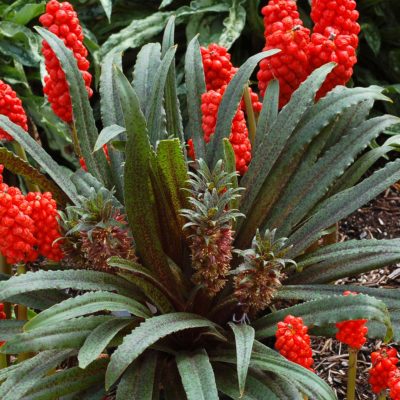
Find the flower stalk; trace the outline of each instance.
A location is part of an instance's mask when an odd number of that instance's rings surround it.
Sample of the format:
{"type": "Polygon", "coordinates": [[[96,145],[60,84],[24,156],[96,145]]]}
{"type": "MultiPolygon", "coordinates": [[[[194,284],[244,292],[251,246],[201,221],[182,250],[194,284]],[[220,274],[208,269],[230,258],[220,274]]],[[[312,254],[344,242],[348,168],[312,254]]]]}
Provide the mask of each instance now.
{"type": "Polygon", "coordinates": [[[358,349],[353,348],[349,348],[349,363],[348,372],[347,393],[347,400],[355,400],[356,377],[357,375],[357,365],[358,349]]]}

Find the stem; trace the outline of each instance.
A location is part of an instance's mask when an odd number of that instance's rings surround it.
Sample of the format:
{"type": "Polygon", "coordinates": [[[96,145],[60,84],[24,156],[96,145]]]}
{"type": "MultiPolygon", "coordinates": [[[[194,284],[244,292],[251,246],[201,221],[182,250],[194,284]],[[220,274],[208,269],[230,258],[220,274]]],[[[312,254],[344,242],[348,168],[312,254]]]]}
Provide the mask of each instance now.
{"type": "Polygon", "coordinates": [[[378,397],[378,399],[376,400],[385,400],[387,399],[386,396],[385,392],[382,392],[378,397]]]}
{"type": "MultiPolygon", "coordinates": [[[[19,143],[14,140],[12,143],[15,153],[23,160],[27,162],[28,162],[27,156],[25,150],[19,143]]],[[[27,179],[25,179],[26,184],[29,191],[34,192],[38,192],[40,191],[39,187],[35,184],[34,184],[27,179]]]]}
{"type": "Polygon", "coordinates": [[[71,125],[71,129],[72,139],[74,150],[76,154],[79,158],[81,158],[83,157],[80,146],[79,141],[79,140],[75,124],[73,122],[71,125]]]}
{"type": "MultiPolygon", "coordinates": [[[[27,307],[19,304],[17,306],[17,320],[27,321],[28,317],[27,307]]],[[[19,264],[17,267],[17,275],[25,274],[26,273],[26,269],[24,264],[19,264]]],[[[28,353],[19,353],[17,359],[18,357],[18,362],[20,362],[30,358],[28,353]]]]}
{"type": "Polygon", "coordinates": [[[308,396],[303,394],[303,400],[308,400],[308,396]]]}
{"type": "Polygon", "coordinates": [[[357,362],[358,350],[353,348],[349,348],[349,363],[348,372],[347,393],[347,400],[355,400],[356,377],[357,375],[357,362]]]}
{"type": "Polygon", "coordinates": [[[252,145],[254,146],[256,133],[256,120],[251,100],[250,89],[247,84],[245,87],[244,94],[244,99],[246,112],[247,116],[249,132],[249,137],[252,145]]]}

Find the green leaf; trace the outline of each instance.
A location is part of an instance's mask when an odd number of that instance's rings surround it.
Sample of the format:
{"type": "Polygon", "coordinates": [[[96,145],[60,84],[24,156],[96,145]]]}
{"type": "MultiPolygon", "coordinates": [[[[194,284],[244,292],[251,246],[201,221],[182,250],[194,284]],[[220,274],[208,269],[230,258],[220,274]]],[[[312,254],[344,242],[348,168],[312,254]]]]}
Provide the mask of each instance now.
{"type": "Polygon", "coordinates": [[[172,314],[163,315],[151,318],[147,320],[125,337],[123,342],[112,355],[106,375],[106,388],[109,388],[122,374],[130,364],[148,348],[164,337],[176,332],[188,329],[201,328],[209,327],[212,328],[216,325],[208,320],[195,314],[185,313],[170,313],[172,314]]]}
{"type": "Polygon", "coordinates": [[[123,329],[132,323],[132,319],[122,318],[113,318],[97,326],[87,337],[83,345],[79,351],[78,355],[79,367],[84,369],[99,357],[113,338],[123,329]]]}
{"type": "Polygon", "coordinates": [[[218,42],[220,45],[228,49],[232,46],[235,41],[239,38],[245,26],[246,20],[246,11],[242,4],[245,3],[245,0],[233,0],[232,5],[229,10],[229,15],[223,22],[224,28],[222,33],[218,42]]]}
{"type": "Polygon", "coordinates": [[[82,74],[77,65],[77,62],[73,54],[56,35],[43,28],[35,27],[38,32],[47,42],[56,55],[65,73],[69,88],[72,103],[74,122],[74,126],[76,130],[80,147],[88,169],[97,179],[106,184],[107,187],[112,188],[109,166],[103,153],[92,154],[98,135],[98,133],[82,74]]]}
{"type": "Polygon", "coordinates": [[[61,351],[57,350],[49,350],[41,353],[27,360],[20,364],[13,374],[11,374],[5,382],[0,385],[0,398],[5,399],[21,399],[30,389],[36,385],[38,379],[45,375],[50,370],[58,365],[74,353],[70,350],[65,350],[61,351]]]}
{"type": "Polygon", "coordinates": [[[45,9],[45,7],[44,3],[37,4],[31,3],[27,3],[29,4],[25,4],[22,8],[15,12],[15,13],[11,19],[10,17],[10,21],[16,24],[23,25],[27,25],[31,20],[44,13],[45,9]]]}
{"type": "Polygon", "coordinates": [[[279,81],[276,79],[274,79],[269,82],[266,92],[264,96],[262,109],[258,121],[256,131],[256,138],[254,148],[257,149],[261,144],[267,134],[270,130],[276,119],[278,115],[279,97],[279,81]]]}
{"type": "Polygon", "coordinates": [[[255,68],[260,61],[281,51],[278,49],[273,49],[255,55],[249,58],[239,69],[230,82],[223,96],[221,103],[219,107],[215,132],[212,136],[207,148],[207,158],[212,165],[216,164],[218,160],[223,158],[223,146],[222,142],[223,138],[229,138],[232,122],[240,102],[243,96],[243,92],[255,68]]]}
{"type": "Polygon", "coordinates": [[[151,92],[149,104],[146,115],[147,124],[150,142],[155,146],[158,141],[165,138],[162,134],[162,113],[165,87],[169,71],[174,60],[176,49],[176,45],[167,51],[156,73],[157,78],[154,83],[151,92]]]}
{"type": "Polygon", "coordinates": [[[314,207],[324,196],[329,188],[333,183],[354,160],[357,155],[370,144],[369,143],[388,127],[400,122],[400,118],[386,115],[368,120],[351,130],[344,136],[340,138],[337,144],[331,148],[312,165],[304,168],[300,168],[289,182],[279,200],[279,206],[272,211],[269,217],[265,220],[264,224],[272,227],[277,228],[280,236],[287,236],[298,223],[305,218],[314,207]]]}
{"type": "Polygon", "coordinates": [[[11,320],[0,320],[0,341],[5,341],[11,338],[15,335],[23,332],[23,327],[26,322],[27,321],[11,320]]]}
{"type": "Polygon", "coordinates": [[[94,152],[99,150],[103,148],[102,147],[120,135],[126,132],[125,128],[118,125],[111,125],[106,127],[100,132],[94,148],[94,152]]]}
{"type": "Polygon", "coordinates": [[[51,289],[59,289],[63,290],[69,288],[77,290],[84,290],[89,291],[98,290],[114,292],[115,291],[121,294],[130,295],[136,290],[134,286],[122,278],[106,273],[97,271],[81,270],[49,271],[42,270],[35,272],[29,272],[25,274],[13,277],[6,281],[0,282],[0,300],[6,300],[11,298],[11,297],[25,293],[51,289]]]}
{"type": "Polygon", "coordinates": [[[25,66],[34,67],[41,61],[40,51],[40,40],[38,36],[33,33],[30,29],[17,23],[6,21],[0,21],[0,54],[11,57],[14,60],[25,66]]]}
{"type": "MultiPolygon", "coordinates": [[[[226,173],[236,173],[232,176],[231,183],[231,187],[235,189],[239,187],[237,174],[236,169],[236,159],[234,151],[229,139],[225,138],[223,141],[224,151],[224,169],[226,173]]],[[[231,201],[229,205],[231,209],[239,209],[240,198],[236,198],[231,201]]]]}
{"type": "Polygon", "coordinates": [[[321,235],[321,231],[329,227],[341,219],[347,216],[375,197],[400,179],[400,160],[393,161],[357,185],[351,188],[341,192],[327,199],[319,206],[317,211],[310,217],[308,221],[293,233],[289,238],[289,244],[293,245],[288,254],[288,258],[299,254],[315,241],[321,235]]]}
{"type": "Polygon", "coordinates": [[[0,115],[0,127],[6,131],[10,135],[26,150],[39,165],[46,172],[71,200],[75,204],[80,204],[80,201],[77,195],[76,188],[72,183],[70,177],[46,152],[29,134],[17,125],[12,122],[5,115],[0,115]]]}
{"type": "Polygon", "coordinates": [[[147,267],[155,270],[162,283],[171,283],[171,277],[168,264],[160,241],[158,221],[154,194],[151,186],[150,173],[150,159],[152,152],[148,136],[145,118],[140,108],[138,97],[122,72],[118,71],[117,76],[117,83],[127,131],[128,140],[126,145],[125,184],[125,204],[130,227],[135,238],[137,252],[147,267]]]}
{"type": "Polygon", "coordinates": [[[131,298],[113,293],[99,291],[86,293],[64,301],[42,312],[32,319],[25,325],[24,330],[29,332],[46,326],[77,317],[102,311],[127,311],[136,317],[147,318],[151,316],[150,310],[135,300],[131,298]]]}
{"type": "Polygon", "coordinates": [[[326,283],[331,282],[346,277],[353,276],[400,262],[400,240],[353,240],[326,246],[314,252],[309,253],[297,261],[297,268],[303,270],[289,277],[285,282],[289,284],[326,283]]]}
{"type": "Polygon", "coordinates": [[[203,349],[193,353],[181,352],[176,355],[176,362],[188,400],[217,400],[219,399],[213,370],[206,351],[203,349]]]}
{"type": "MultiPolygon", "coordinates": [[[[123,120],[122,111],[116,87],[114,65],[120,66],[122,65],[121,54],[116,55],[111,54],[106,56],[102,65],[100,80],[100,85],[99,89],[100,93],[101,116],[104,128],[112,125],[120,125],[123,120]]],[[[124,156],[112,146],[109,146],[108,150],[111,163],[111,172],[116,191],[116,195],[122,202],[123,196],[123,172],[124,156]]],[[[118,138],[118,140],[125,140],[127,135],[121,134],[118,138]]]]}
{"type": "Polygon", "coordinates": [[[360,319],[374,320],[387,325],[386,340],[392,338],[392,328],[387,308],[383,302],[367,295],[355,295],[353,296],[334,296],[327,298],[314,300],[283,309],[258,319],[253,325],[256,331],[256,335],[257,339],[261,339],[275,335],[277,328],[277,323],[281,321],[288,315],[293,315],[297,317],[301,317],[307,326],[321,326],[330,325],[342,321],[360,319]]]}
{"type": "MultiPolygon", "coordinates": [[[[274,395],[261,375],[263,374],[258,371],[258,374],[254,372],[249,374],[245,393],[241,394],[238,390],[236,382],[237,376],[235,369],[225,364],[220,363],[220,364],[215,365],[215,371],[217,386],[220,391],[234,400],[282,400],[286,398],[282,397],[278,397],[274,395]]],[[[297,400],[294,396],[291,400],[297,400]]]]}
{"type": "Polygon", "coordinates": [[[111,316],[90,316],[64,321],[58,322],[57,325],[52,325],[47,327],[39,328],[33,331],[19,334],[8,340],[0,349],[0,353],[11,354],[17,354],[23,352],[40,352],[45,350],[66,349],[79,349],[83,344],[88,335],[99,325],[112,318],[111,316]]]}
{"type": "Polygon", "coordinates": [[[282,110],[279,114],[274,123],[270,126],[269,131],[265,133],[261,142],[254,152],[249,168],[242,180],[241,185],[247,189],[242,196],[241,207],[241,211],[247,216],[246,221],[242,221],[238,240],[242,245],[238,247],[245,247],[251,240],[254,235],[257,224],[264,218],[265,214],[259,215],[253,217],[249,210],[258,209],[254,205],[271,173],[273,167],[279,158],[284,152],[285,146],[292,136],[296,128],[308,109],[314,102],[315,95],[334,66],[334,63],[329,63],[314,71],[300,86],[293,94],[291,100],[282,110]],[[247,220],[251,219],[251,223],[247,220]]]}
{"type": "Polygon", "coordinates": [[[244,394],[246,382],[247,375],[250,362],[253,344],[255,336],[254,328],[245,324],[237,325],[233,323],[229,323],[229,325],[233,331],[235,338],[237,358],[237,371],[239,387],[240,397],[244,394]]]}
{"type": "Polygon", "coordinates": [[[106,15],[109,22],[111,21],[112,7],[112,0],[100,0],[101,3],[106,15]]]}
{"type": "Polygon", "coordinates": [[[381,48],[381,37],[380,32],[378,28],[373,22],[368,22],[370,23],[365,23],[361,24],[362,33],[363,33],[365,38],[368,45],[377,57],[379,53],[381,48]]]}
{"type": "MultiPolygon", "coordinates": [[[[175,60],[173,60],[170,67],[167,78],[164,95],[165,97],[165,106],[167,130],[169,136],[178,137],[184,144],[184,139],[182,118],[180,110],[180,105],[177,93],[177,86],[176,75],[175,60]]],[[[165,56],[169,48],[175,45],[174,44],[175,16],[172,16],[168,21],[164,34],[162,46],[162,56],[165,56]]]]}
{"type": "Polygon", "coordinates": [[[206,91],[205,79],[199,42],[197,36],[189,42],[186,53],[185,62],[185,72],[186,92],[188,109],[189,127],[189,135],[192,139],[197,159],[205,159],[206,153],[202,123],[201,101],[201,97],[206,91]]]}
{"type": "Polygon", "coordinates": [[[161,47],[159,43],[149,43],[142,47],[137,56],[133,74],[133,80],[132,84],[140,102],[141,108],[144,115],[147,115],[149,109],[151,104],[151,95],[153,86],[158,77],[157,72],[161,63],[161,47]]]}
{"type": "Polygon", "coordinates": [[[122,376],[117,391],[116,400],[153,400],[153,391],[155,383],[157,360],[157,353],[155,352],[149,351],[135,361],[126,371],[122,376]]]}
{"type": "Polygon", "coordinates": [[[159,9],[160,9],[164,8],[173,3],[174,0],[162,0],[161,5],[160,3],[159,9]]]}
{"type": "Polygon", "coordinates": [[[183,387],[181,379],[175,363],[171,363],[163,372],[162,381],[164,392],[165,400],[174,400],[178,399],[183,400],[187,400],[186,392],[183,387]]]}
{"type": "Polygon", "coordinates": [[[59,204],[64,205],[66,204],[67,200],[66,196],[62,190],[55,184],[39,171],[33,167],[26,161],[17,156],[16,154],[8,150],[4,147],[0,147],[0,164],[4,165],[6,169],[15,174],[23,177],[34,184],[36,184],[45,192],[51,192],[54,198],[59,204]]]}
{"type": "Polygon", "coordinates": [[[92,363],[89,368],[84,370],[78,367],[69,368],[38,380],[28,393],[20,400],[51,400],[60,398],[64,396],[84,390],[88,388],[92,388],[96,383],[103,380],[105,371],[106,370],[107,360],[101,359],[92,363]]]}

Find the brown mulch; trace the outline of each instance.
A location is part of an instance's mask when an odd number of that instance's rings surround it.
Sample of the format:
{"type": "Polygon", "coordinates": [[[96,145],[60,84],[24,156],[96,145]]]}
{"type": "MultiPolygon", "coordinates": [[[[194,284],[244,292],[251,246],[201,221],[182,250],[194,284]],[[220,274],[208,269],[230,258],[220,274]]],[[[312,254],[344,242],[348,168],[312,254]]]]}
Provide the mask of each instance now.
{"type": "MultiPolygon", "coordinates": [[[[387,239],[400,237],[400,185],[396,185],[385,192],[375,200],[363,207],[341,222],[339,227],[340,241],[355,239],[387,239]]],[[[312,338],[315,351],[315,367],[318,375],[331,385],[336,392],[339,400],[345,400],[346,396],[347,365],[348,359],[347,347],[342,345],[334,339],[312,338]]],[[[352,284],[373,287],[400,288],[400,263],[386,268],[377,270],[352,278],[342,279],[336,284],[352,284]]],[[[368,382],[368,370],[370,366],[370,353],[380,346],[382,342],[369,340],[359,353],[357,399],[362,400],[372,400],[376,398],[370,389],[368,382]]]]}

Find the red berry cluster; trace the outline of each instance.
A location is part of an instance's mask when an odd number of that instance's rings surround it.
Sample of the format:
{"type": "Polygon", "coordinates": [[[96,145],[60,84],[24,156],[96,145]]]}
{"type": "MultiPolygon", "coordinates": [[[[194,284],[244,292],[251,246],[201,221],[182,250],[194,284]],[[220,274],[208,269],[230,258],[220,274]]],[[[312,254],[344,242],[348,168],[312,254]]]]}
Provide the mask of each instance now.
{"type": "Polygon", "coordinates": [[[27,194],[26,198],[30,205],[32,210],[31,217],[34,222],[36,230],[36,237],[38,244],[38,250],[40,254],[54,261],[59,261],[63,258],[63,254],[60,248],[60,230],[58,220],[58,214],[56,202],[52,197],[52,194],[48,192],[44,193],[35,192],[31,192],[27,194]]]}
{"type": "Polygon", "coordinates": [[[285,318],[283,322],[279,322],[276,334],[276,340],[275,347],[280,353],[282,355],[289,360],[298,364],[310,370],[313,364],[312,351],[310,342],[310,338],[308,334],[308,328],[303,323],[302,317],[297,318],[288,314],[285,318]]]}
{"type": "MultiPolygon", "coordinates": [[[[88,52],[83,43],[84,38],[77,14],[74,10],[72,5],[68,2],[61,3],[56,0],[50,0],[46,6],[46,13],[40,17],[41,24],[54,34],[60,38],[64,43],[73,53],[76,59],[78,67],[82,74],[89,97],[94,93],[90,87],[92,77],[88,70],[90,65],[87,59],[88,52]]],[[[45,78],[45,86],[44,90],[55,114],[64,121],[68,123],[72,121],[72,107],[68,84],[65,75],[55,54],[46,41],[43,41],[43,46],[42,51],[45,61],[46,69],[48,74],[45,78]]]]}
{"type": "MultiPolygon", "coordinates": [[[[248,135],[248,131],[245,118],[244,113],[239,107],[233,120],[231,133],[229,139],[235,152],[236,162],[236,170],[242,175],[247,171],[251,158],[251,144],[248,135]]],[[[211,90],[202,95],[202,126],[206,143],[210,142],[211,136],[215,132],[218,110],[226,86],[216,91],[211,90]]]]}
{"type": "Polygon", "coordinates": [[[400,370],[398,369],[397,369],[389,373],[389,383],[390,395],[390,399],[395,400],[400,400],[400,370]]]}
{"type": "MultiPolygon", "coordinates": [[[[214,90],[216,91],[229,84],[231,80],[236,73],[238,69],[231,64],[231,56],[225,48],[214,43],[205,48],[202,46],[201,51],[205,76],[206,86],[206,90],[214,90]]],[[[260,103],[258,95],[250,88],[250,92],[253,109],[256,113],[260,112],[262,107],[262,103],[260,103]]],[[[244,111],[245,109],[244,101],[242,99],[241,107],[244,111]]]]}
{"type": "MultiPolygon", "coordinates": [[[[28,130],[27,117],[23,108],[21,100],[17,96],[15,91],[7,84],[0,80],[0,114],[8,117],[11,121],[19,126],[26,131],[28,130]]],[[[10,141],[14,139],[2,129],[0,129],[0,141],[5,140],[10,141]]]]}
{"type": "MultiPolygon", "coordinates": [[[[368,322],[364,319],[359,320],[352,320],[340,322],[335,324],[338,330],[336,334],[336,339],[352,348],[356,349],[360,349],[365,344],[366,340],[366,336],[368,332],[368,328],[364,325],[368,322]]],[[[354,295],[358,294],[350,291],[345,291],[344,296],[354,295]]]]}
{"type": "Polygon", "coordinates": [[[352,44],[352,39],[350,35],[339,34],[338,31],[331,28],[326,28],[325,34],[315,33],[312,34],[309,49],[309,60],[311,69],[313,70],[329,62],[334,62],[338,64],[328,76],[320,90],[317,94],[317,98],[323,97],[337,85],[345,85],[350,79],[353,73],[353,67],[357,61],[355,48],[352,44]]]}
{"type": "Polygon", "coordinates": [[[277,49],[282,51],[260,62],[260,69],[257,75],[259,82],[259,89],[262,96],[263,96],[270,81],[275,78],[279,80],[280,88],[280,96],[279,107],[281,108],[289,101],[292,94],[307,77],[309,73],[309,68],[307,50],[309,44],[310,36],[309,30],[299,25],[295,26],[289,21],[288,26],[283,30],[276,31],[269,35],[264,50],[277,49]]]}
{"type": "Polygon", "coordinates": [[[369,382],[371,386],[374,393],[378,394],[385,390],[389,387],[389,376],[392,371],[396,370],[396,366],[398,362],[397,350],[393,348],[387,348],[385,347],[377,351],[371,353],[371,360],[372,366],[369,372],[369,382]]]}
{"type": "Polygon", "coordinates": [[[264,23],[265,29],[264,34],[266,38],[273,33],[279,31],[283,31],[290,29],[297,25],[302,26],[303,24],[300,18],[299,13],[297,9],[297,5],[295,0],[270,0],[268,4],[262,8],[262,12],[264,19],[264,23]]]}
{"type": "Polygon", "coordinates": [[[281,52],[261,62],[258,75],[260,94],[264,95],[268,83],[274,78],[279,80],[281,89],[280,100],[280,107],[284,106],[289,100],[292,94],[314,69],[334,60],[338,65],[329,75],[325,83],[317,95],[317,99],[323,96],[337,85],[345,85],[352,75],[354,65],[357,61],[355,52],[358,44],[358,35],[360,28],[357,22],[358,13],[355,9],[355,0],[313,0],[311,17],[315,23],[314,32],[311,36],[309,30],[304,28],[297,9],[296,0],[271,0],[262,10],[264,17],[266,45],[265,50],[276,48],[281,49],[281,52]]]}
{"type": "Polygon", "coordinates": [[[36,260],[39,254],[47,257],[55,261],[59,261],[62,257],[62,253],[59,249],[58,244],[53,244],[54,240],[58,239],[60,236],[58,228],[58,215],[55,202],[49,193],[41,194],[29,193],[25,197],[17,187],[10,187],[3,182],[2,174],[4,167],[0,164],[0,251],[6,258],[8,263],[13,264],[20,262],[31,262],[36,260]],[[39,204],[33,200],[40,198],[39,204]]]}
{"type": "Polygon", "coordinates": [[[360,26],[357,22],[359,15],[358,11],[356,9],[356,0],[312,0],[311,18],[315,24],[313,31],[316,33],[324,34],[325,30],[329,27],[338,30],[342,35],[351,35],[351,45],[356,48],[358,45],[358,35],[360,31],[360,26]]]}

